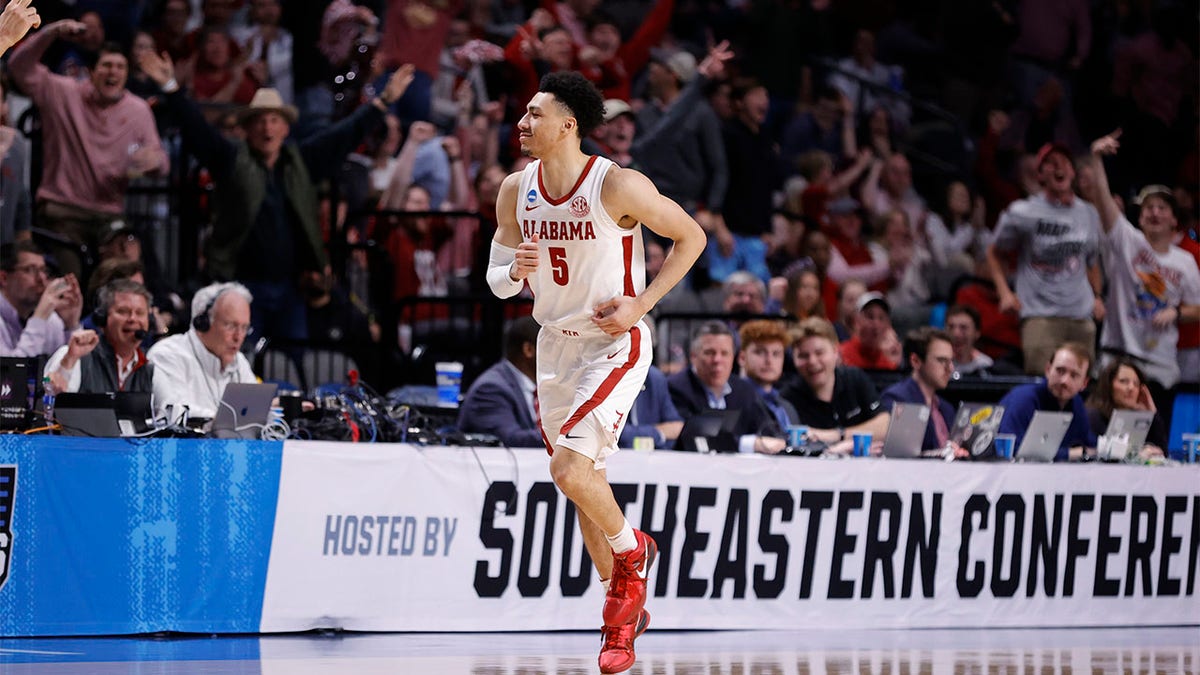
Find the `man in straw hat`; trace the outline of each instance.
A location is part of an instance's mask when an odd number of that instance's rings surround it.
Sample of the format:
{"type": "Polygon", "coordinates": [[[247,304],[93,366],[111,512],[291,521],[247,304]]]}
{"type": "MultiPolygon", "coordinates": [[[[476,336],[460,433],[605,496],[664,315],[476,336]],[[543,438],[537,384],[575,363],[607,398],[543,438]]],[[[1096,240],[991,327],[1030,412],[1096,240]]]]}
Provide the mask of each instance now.
{"type": "Polygon", "coordinates": [[[297,284],[305,272],[322,272],[328,265],[318,221],[317,182],[333,177],[342,160],[366,135],[383,124],[387,107],[402,95],[414,76],[412,66],[403,66],[391,76],[381,94],[346,118],[304,139],[288,141],[289,130],[299,117],[295,107],[285,104],[276,89],[260,88],[238,117],[245,134],[245,142],[231,141],[205,121],[198,107],[180,91],[170,57],[149,52],[141,55],[139,65],[163,90],[168,105],[180,121],[183,137],[198,160],[211,172],[216,187],[212,198],[214,226],[205,251],[208,274],[216,280],[237,280],[249,288],[255,299],[252,323],[256,334],[287,339],[307,338],[304,303],[297,284]]]}

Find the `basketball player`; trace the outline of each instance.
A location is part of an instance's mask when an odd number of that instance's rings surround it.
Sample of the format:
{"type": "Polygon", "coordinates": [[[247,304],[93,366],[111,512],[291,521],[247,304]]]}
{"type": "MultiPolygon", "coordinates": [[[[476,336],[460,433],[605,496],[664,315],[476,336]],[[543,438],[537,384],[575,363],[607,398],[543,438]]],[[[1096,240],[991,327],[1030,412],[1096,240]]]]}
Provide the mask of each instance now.
{"type": "Polygon", "coordinates": [[[635,661],[633,642],[649,622],[645,609],[646,578],[658,550],[652,538],[632,528],[614,498],[605,473],[606,458],[617,450],[617,439],[644,380],[653,354],[644,315],[684,276],[705,247],[706,238],[698,223],[636,170],[620,168],[605,158],[585,155],[579,145],[603,120],[603,95],[577,72],[557,72],[545,76],[518,125],[521,152],[535,159],[525,169],[504,179],[497,201],[498,227],[491,248],[487,281],[498,297],[512,297],[528,282],[535,298],[533,316],[541,325],[537,347],[537,399],[543,439],[551,455],[550,470],[555,483],[576,506],[584,543],[607,589],[599,666],[603,674],[626,671],[635,661]],[[659,274],[646,286],[641,223],[674,242],[659,274]]]}

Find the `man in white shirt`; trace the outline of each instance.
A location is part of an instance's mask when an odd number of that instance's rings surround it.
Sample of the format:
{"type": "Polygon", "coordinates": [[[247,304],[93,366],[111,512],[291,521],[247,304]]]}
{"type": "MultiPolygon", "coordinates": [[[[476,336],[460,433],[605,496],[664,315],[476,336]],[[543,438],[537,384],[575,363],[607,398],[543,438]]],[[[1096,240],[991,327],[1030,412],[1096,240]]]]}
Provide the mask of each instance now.
{"type": "Polygon", "coordinates": [[[197,291],[192,300],[192,326],[186,333],[169,337],[157,342],[147,356],[155,364],[154,395],[157,414],[167,414],[173,421],[179,418],[186,405],[190,417],[214,418],[226,385],[231,382],[257,382],[249,362],[240,350],[250,331],[250,307],[253,297],[243,284],[230,282],[210,285],[197,291]]]}

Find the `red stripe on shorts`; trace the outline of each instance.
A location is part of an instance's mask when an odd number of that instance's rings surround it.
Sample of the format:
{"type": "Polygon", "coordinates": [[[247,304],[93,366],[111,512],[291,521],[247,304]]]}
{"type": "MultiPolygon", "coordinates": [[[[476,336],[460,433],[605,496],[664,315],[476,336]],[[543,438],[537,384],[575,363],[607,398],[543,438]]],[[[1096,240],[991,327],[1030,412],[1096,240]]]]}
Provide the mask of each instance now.
{"type": "Polygon", "coordinates": [[[561,429],[560,434],[565,435],[569,433],[577,423],[587,415],[605,399],[639,359],[640,353],[640,329],[635,326],[629,330],[631,345],[630,354],[627,361],[612,371],[604,380],[593,395],[578,409],[573,413],[561,429]]]}

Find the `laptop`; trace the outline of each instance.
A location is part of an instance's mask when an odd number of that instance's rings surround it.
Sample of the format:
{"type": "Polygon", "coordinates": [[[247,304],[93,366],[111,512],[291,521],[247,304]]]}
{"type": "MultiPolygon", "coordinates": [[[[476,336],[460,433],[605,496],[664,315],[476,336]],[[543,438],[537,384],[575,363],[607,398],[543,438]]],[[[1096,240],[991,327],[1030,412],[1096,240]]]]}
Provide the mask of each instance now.
{"type": "Polygon", "coordinates": [[[696,413],[686,420],[676,441],[675,449],[696,452],[737,452],[736,439],[733,435],[740,414],[739,410],[719,409],[706,409],[696,413]]]}
{"type": "Polygon", "coordinates": [[[1004,414],[1004,407],[992,403],[972,402],[961,402],[958,409],[948,438],[969,452],[972,459],[986,459],[995,457],[993,440],[1004,414]]]}
{"type": "Polygon", "coordinates": [[[271,405],[276,393],[278,385],[274,383],[229,383],[226,387],[209,431],[210,437],[227,439],[259,439],[263,427],[268,421],[271,405]]]}
{"type": "MultiPolygon", "coordinates": [[[[1125,410],[1114,410],[1104,435],[1110,438],[1124,434],[1128,435],[1127,453],[1135,455],[1140,452],[1145,443],[1156,413],[1149,411],[1125,410]]],[[[1124,455],[1120,456],[1110,456],[1109,459],[1117,461],[1124,459],[1124,455]]]]}
{"type": "Polygon", "coordinates": [[[136,436],[150,431],[152,412],[150,392],[123,392],[89,393],[65,392],[55,397],[55,422],[61,426],[63,435],[77,436],[106,437],[136,436]]]}
{"type": "Polygon", "coordinates": [[[914,458],[921,457],[924,438],[930,415],[929,405],[897,402],[893,406],[882,450],[883,456],[891,458],[914,458]]]}
{"type": "Polygon", "coordinates": [[[1073,419],[1073,412],[1064,412],[1035,411],[1015,456],[1025,462],[1052,462],[1058,453],[1062,441],[1073,419]]]}
{"type": "Polygon", "coordinates": [[[36,360],[19,357],[0,357],[0,430],[25,430],[28,425],[31,400],[35,400],[41,396],[34,376],[41,371],[37,369],[36,360]]]}
{"type": "Polygon", "coordinates": [[[120,437],[122,433],[117,419],[115,397],[114,393],[73,393],[65,392],[55,396],[54,421],[61,426],[62,434],[66,436],[109,437],[120,437]]]}

